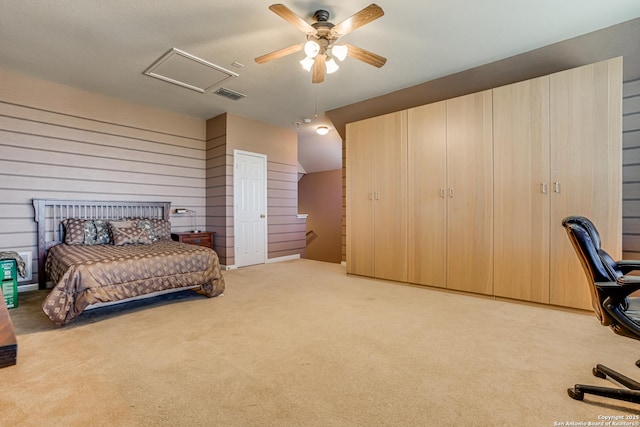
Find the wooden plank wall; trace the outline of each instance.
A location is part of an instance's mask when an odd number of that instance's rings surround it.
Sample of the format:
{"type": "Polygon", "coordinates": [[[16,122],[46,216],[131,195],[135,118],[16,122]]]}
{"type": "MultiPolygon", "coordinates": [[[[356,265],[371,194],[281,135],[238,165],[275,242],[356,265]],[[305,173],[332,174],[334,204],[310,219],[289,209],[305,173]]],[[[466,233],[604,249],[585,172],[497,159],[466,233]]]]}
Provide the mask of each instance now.
{"type": "Polygon", "coordinates": [[[233,200],[231,196],[233,185],[233,158],[227,154],[226,121],[227,114],[223,114],[207,121],[206,137],[207,141],[206,168],[206,229],[215,232],[215,249],[223,266],[229,266],[234,265],[233,217],[233,200]]]}
{"type": "MultiPolygon", "coordinates": [[[[182,207],[196,210],[200,229],[205,224],[205,121],[82,91],[76,89],[15,74],[0,69],[0,250],[31,251],[33,255],[33,280],[37,281],[36,227],[31,198],[58,198],[92,200],[124,200],[171,201],[173,208],[182,207]]],[[[172,214],[173,231],[183,231],[191,228],[191,217],[172,214]]]]}
{"type": "Polygon", "coordinates": [[[640,80],[628,81],[623,84],[623,258],[628,259],[640,259],[640,80]]]}
{"type": "Polygon", "coordinates": [[[298,211],[297,160],[297,135],[291,131],[229,113],[218,116],[208,120],[206,125],[207,153],[207,182],[206,186],[207,228],[216,232],[216,248],[222,265],[230,267],[235,265],[234,238],[234,194],[233,190],[234,176],[234,158],[233,154],[235,149],[267,155],[267,224],[268,241],[267,256],[269,260],[301,254],[306,250],[306,220],[297,218],[298,211]]]}
{"type": "Polygon", "coordinates": [[[268,221],[268,259],[272,259],[300,254],[304,256],[306,249],[306,220],[297,218],[298,210],[298,170],[297,161],[293,164],[267,160],[267,199],[268,221]]]}

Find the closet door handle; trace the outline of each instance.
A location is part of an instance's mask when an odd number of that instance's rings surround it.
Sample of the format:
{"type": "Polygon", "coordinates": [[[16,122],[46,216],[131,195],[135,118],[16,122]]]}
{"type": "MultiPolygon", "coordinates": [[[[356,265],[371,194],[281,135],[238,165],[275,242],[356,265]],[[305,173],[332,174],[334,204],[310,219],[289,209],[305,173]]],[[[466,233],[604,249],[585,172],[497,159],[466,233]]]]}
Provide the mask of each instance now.
{"type": "Polygon", "coordinates": [[[454,191],[453,187],[450,187],[449,190],[449,197],[452,198],[454,197],[454,191]]]}
{"type": "Polygon", "coordinates": [[[541,193],[546,194],[547,194],[547,183],[544,183],[544,182],[540,184],[540,189],[541,193]]]}
{"type": "Polygon", "coordinates": [[[368,198],[369,200],[373,200],[373,193],[371,192],[369,192],[368,198]]]}
{"type": "Polygon", "coordinates": [[[560,183],[556,181],[555,183],[554,181],[554,192],[556,193],[560,193],[560,183]]]}
{"type": "Polygon", "coordinates": [[[379,192],[376,192],[375,195],[375,200],[380,200],[380,196],[379,192]]]}
{"type": "Polygon", "coordinates": [[[445,192],[446,192],[445,188],[441,188],[440,191],[440,196],[441,198],[445,198],[445,192]]]}

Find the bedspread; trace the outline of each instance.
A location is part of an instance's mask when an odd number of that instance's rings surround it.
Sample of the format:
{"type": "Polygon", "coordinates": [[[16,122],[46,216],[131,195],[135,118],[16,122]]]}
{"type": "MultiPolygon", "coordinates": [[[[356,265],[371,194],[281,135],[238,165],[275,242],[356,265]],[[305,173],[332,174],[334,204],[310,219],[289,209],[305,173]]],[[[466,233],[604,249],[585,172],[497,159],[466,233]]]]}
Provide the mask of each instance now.
{"type": "Polygon", "coordinates": [[[161,240],[151,244],[118,246],[108,245],[74,245],[60,244],[50,248],[46,261],[45,270],[55,285],[43,303],[43,310],[55,325],[63,325],[76,317],[89,305],[101,302],[112,302],[169,289],[198,286],[205,295],[212,297],[221,294],[225,286],[216,252],[208,248],[167,240],[161,240]]]}

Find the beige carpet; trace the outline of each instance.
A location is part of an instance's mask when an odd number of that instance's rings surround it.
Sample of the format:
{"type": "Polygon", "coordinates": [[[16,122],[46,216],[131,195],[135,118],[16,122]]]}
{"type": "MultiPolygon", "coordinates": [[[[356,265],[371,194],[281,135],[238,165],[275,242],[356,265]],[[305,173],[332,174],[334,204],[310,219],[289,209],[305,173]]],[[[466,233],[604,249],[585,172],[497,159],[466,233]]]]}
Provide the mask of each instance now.
{"type": "Polygon", "coordinates": [[[590,368],[599,361],[640,378],[633,362],[640,357],[639,342],[616,336],[590,315],[401,285],[347,275],[341,265],[301,260],[245,268],[224,273],[228,289],[223,297],[207,299],[192,292],[85,313],[76,323],[55,329],[38,307],[44,293],[20,294],[20,308],[10,311],[18,334],[18,365],[0,370],[0,424],[16,426],[64,425],[69,426],[460,426],[552,426],[567,422],[596,423],[601,417],[637,414],[640,406],[588,396],[584,402],[571,400],[565,390],[577,381],[609,386],[609,381],[592,377],[590,368]]]}

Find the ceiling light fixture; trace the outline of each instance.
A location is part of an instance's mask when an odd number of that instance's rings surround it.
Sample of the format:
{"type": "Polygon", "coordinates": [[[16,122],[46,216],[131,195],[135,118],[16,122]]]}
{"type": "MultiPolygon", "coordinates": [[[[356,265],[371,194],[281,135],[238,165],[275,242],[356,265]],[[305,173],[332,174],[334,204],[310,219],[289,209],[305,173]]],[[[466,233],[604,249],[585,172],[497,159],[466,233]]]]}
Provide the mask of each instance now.
{"type": "Polygon", "coordinates": [[[329,21],[329,12],[323,9],[317,10],[313,15],[314,23],[310,24],[283,4],[272,4],[269,9],[307,35],[306,42],[297,44],[277,50],[255,58],[255,62],[261,64],[304,50],[305,57],[300,63],[305,70],[312,74],[312,83],[322,83],[325,79],[325,75],[333,73],[339,69],[335,59],[343,62],[348,56],[379,68],[386,64],[386,58],[353,45],[345,43],[338,43],[338,39],[384,15],[383,11],[377,4],[371,4],[340,23],[335,25],[329,21]]]}
{"type": "Polygon", "coordinates": [[[344,61],[346,58],[348,54],[348,49],[347,45],[334,45],[331,49],[332,55],[340,61],[344,61]]]}
{"type": "Polygon", "coordinates": [[[316,130],[316,131],[319,135],[323,135],[323,136],[329,133],[329,128],[326,126],[318,126],[316,130]]]}
{"type": "Polygon", "coordinates": [[[339,69],[338,65],[334,59],[328,56],[327,55],[326,64],[326,71],[329,75],[333,73],[339,69]]]}
{"type": "Polygon", "coordinates": [[[312,40],[310,40],[305,43],[304,47],[304,51],[308,58],[314,58],[316,57],[320,50],[320,45],[316,42],[312,40]]]}
{"type": "Polygon", "coordinates": [[[300,63],[305,70],[309,72],[310,72],[315,62],[314,59],[308,56],[301,60],[300,63]]]}

